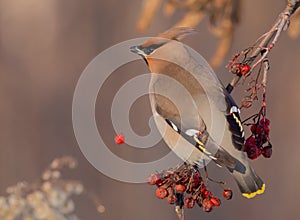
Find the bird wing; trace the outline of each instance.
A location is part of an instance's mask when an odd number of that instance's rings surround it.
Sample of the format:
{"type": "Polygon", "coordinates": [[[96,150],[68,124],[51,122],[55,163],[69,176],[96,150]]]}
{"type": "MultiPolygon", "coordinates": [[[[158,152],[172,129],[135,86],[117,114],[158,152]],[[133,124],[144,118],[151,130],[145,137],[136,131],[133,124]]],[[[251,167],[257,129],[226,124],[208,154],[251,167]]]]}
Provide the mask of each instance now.
{"type": "Polygon", "coordinates": [[[231,134],[232,142],[235,148],[240,151],[243,150],[244,146],[245,139],[244,135],[245,135],[244,131],[240,117],[240,111],[238,107],[230,95],[224,89],[224,93],[226,96],[227,110],[226,117],[228,124],[229,129],[231,132],[231,134]]]}
{"type": "Polygon", "coordinates": [[[205,60],[205,59],[197,54],[197,55],[191,50],[186,50],[186,54],[188,52],[190,63],[195,66],[193,68],[196,72],[194,75],[197,79],[204,87],[207,85],[205,92],[210,97],[210,101],[213,102],[214,106],[221,112],[225,115],[228,125],[227,125],[231,133],[231,137],[233,146],[239,151],[243,150],[245,140],[244,135],[244,131],[241,120],[240,116],[240,112],[239,108],[231,96],[224,87],[210,66],[205,60]]]}
{"type": "MultiPolygon", "coordinates": [[[[236,164],[235,163],[235,159],[223,148],[217,144],[210,136],[206,128],[206,125],[198,111],[197,107],[192,104],[184,103],[181,102],[188,102],[187,99],[181,99],[180,94],[177,94],[176,101],[182,103],[179,105],[175,105],[179,103],[174,103],[169,99],[161,95],[156,92],[150,93],[150,99],[153,112],[157,120],[166,127],[167,130],[173,130],[173,132],[168,131],[169,136],[167,137],[163,134],[164,138],[168,144],[168,145],[172,145],[170,140],[170,133],[174,139],[183,139],[188,142],[185,144],[181,144],[181,151],[185,151],[184,147],[188,152],[188,147],[192,146],[199,152],[195,162],[195,157],[194,153],[192,161],[197,163],[201,160],[209,158],[215,161],[218,165],[234,168],[236,164]],[[179,110],[176,106],[185,106],[185,108],[179,110]],[[207,157],[203,157],[204,154],[207,157]]],[[[152,86],[152,88],[162,88],[159,84],[161,83],[158,79],[152,86]]],[[[184,152],[179,154],[184,155],[184,152]]],[[[168,85],[166,85],[169,89],[168,85]]]]}

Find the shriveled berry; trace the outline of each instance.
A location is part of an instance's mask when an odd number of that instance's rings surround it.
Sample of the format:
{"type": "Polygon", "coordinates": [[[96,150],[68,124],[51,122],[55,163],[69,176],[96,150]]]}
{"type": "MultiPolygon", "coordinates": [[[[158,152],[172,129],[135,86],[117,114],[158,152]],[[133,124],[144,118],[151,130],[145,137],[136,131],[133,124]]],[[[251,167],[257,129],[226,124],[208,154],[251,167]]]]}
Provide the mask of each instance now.
{"type": "Polygon", "coordinates": [[[202,207],[203,211],[207,212],[211,212],[213,208],[213,203],[208,199],[204,199],[202,203],[202,207]]]}
{"type": "Polygon", "coordinates": [[[212,202],[213,206],[220,206],[221,202],[219,198],[215,197],[211,197],[210,200],[212,202]]]}
{"type": "Polygon", "coordinates": [[[156,189],[156,196],[161,199],[165,199],[163,198],[167,197],[168,193],[166,189],[164,187],[160,187],[156,189]]]}
{"type": "Polygon", "coordinates": [[[266,146],[262,149],[262,155],[266,158],[270,158],[272,155],[272,146],[270,145],[266,146]]]}
{"type": "Polygon", "coordinates": [[[184,193],[186,189],[186,186],[182,184],[176,184],[175,189],[176,192],[179,193],[184,193]]]}
{"type": "Polygon", "coordinates": [[[241,69],[241,64],[239,63],[235,63],[231,66],[231,70],[230,71],[235,74],[236,74],[240,73],[241,69]]]}
{"type": "Polygon", "coordinates": [[[184,203],[185,207],[189,208],[193,208],[195,204],[195,200],[191,197],[187,197],[184,199],[184,203]]]}
{"type": "Polygon", "coordinates": [[[228,200],[232,199],[233,193],[231,189],[224,189],[223,193],[222,194],[225,199],[228,200]]]}
{"type": "Polygon", "coordinates": [[[147,182],[152,185],[154,185],[158,183],[159,181],[160,183],[161,178],[159,174],[150,174],[152,175],[148,176],[148,178],[147,182]]]}
{"type": "Polygon", "coordinates": [[[125,141],[125,139],[123,135],[121,134],[116,134],[115,139],[114,139],[116,144],[123,144],[125,141]]]}
{"type": "Polygon", "coordinates": [[[176,195],[172,194],[170,194],[167,198],[167,202],[170,204],[174,204],[177,200],[177,199],[176,195]]]}
{"type": "Polygon", "coordinates": [[[242,66],[241,69],[241,74],[244,76],[248,74],[251,69],[251,67],[247,64],[246,64],[242,66]]]}

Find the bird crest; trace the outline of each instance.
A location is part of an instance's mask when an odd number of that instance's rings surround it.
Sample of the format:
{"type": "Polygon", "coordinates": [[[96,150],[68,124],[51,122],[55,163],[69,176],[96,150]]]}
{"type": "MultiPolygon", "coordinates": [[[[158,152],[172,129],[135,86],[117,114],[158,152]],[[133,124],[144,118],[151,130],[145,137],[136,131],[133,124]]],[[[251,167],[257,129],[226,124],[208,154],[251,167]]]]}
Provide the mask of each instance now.
{"type": "Polygon", "coordinates": [[[164,39],[180,41],[184,39],[187,35],[193,34],[197,32],[194,28],[188,27],[173,27],[162,33],[161,33],[154,38],[151,39],[142,44],[143,47],[151,46],[149,45],[160,43],[157,41],[162,41],[157,38],[164,38],[164,39]]]}

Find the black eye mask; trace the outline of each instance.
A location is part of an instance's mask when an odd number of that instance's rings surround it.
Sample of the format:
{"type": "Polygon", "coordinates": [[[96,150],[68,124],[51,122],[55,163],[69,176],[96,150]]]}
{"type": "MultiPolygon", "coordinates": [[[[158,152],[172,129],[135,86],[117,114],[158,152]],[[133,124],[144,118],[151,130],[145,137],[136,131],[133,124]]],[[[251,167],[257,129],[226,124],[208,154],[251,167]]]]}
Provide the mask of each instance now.
{"type": "Polygon", "coordinates": [[[161,43],[159,44],[153,44],[147,47],[145,47],[139,46],[138,48],[143,51],[146,55],[150,55],[152,53],[158,48],[165,44],[166,43],[161,43]]]}

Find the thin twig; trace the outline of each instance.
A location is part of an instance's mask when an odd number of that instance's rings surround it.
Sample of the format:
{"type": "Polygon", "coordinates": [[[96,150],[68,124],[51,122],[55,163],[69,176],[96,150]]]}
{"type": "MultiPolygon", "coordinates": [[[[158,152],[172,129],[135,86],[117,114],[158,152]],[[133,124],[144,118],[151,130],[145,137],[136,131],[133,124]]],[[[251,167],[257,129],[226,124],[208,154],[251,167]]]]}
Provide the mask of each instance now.
{"type": "MultiPolygon", "coordinates": [[[[260,38],[257,42],[261,41],[254,51],[251,54],[247,64],[251,66],[251,65],[256,59],[261,54],[261,58],[254,63],[251,68],[250,72],[261,62],[264,60],[272,48],[273,48],[279,37],[282,32],[283,31],[287,29],[291,15],[295,12],[298,7],[300,7],[300,0],[289,0],[287,6],[279,16],[274,24],[270,30],[260,38]],[[270,43],[271,39],[273,41],[270,43]]],[[[229,93],[231,93],[238,83],[242,76],[241,74],[236,74],[226,88],[229,93]]]]}

